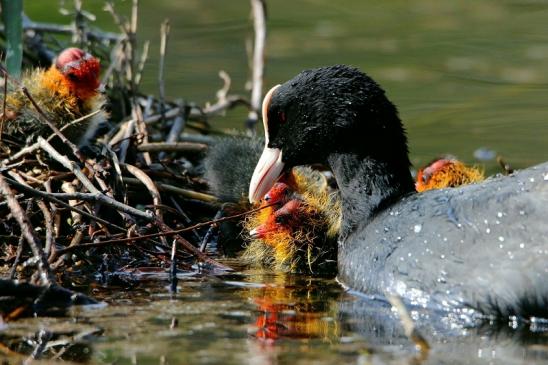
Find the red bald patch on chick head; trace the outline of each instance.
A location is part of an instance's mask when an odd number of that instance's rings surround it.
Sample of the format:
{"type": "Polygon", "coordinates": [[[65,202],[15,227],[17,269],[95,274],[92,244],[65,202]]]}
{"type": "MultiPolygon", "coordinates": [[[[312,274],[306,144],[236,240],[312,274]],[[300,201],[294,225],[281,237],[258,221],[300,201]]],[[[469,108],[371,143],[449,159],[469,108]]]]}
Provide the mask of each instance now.
{"type": "Polygon", "coordinates": [[[289,233],[301,224],[302,218],[302,213],[301,209],[303,205],[302,201],[296,199],[292,199],[286,203],[279,209],[269,216],[265,223],[254,229],[251,234],[255,238],[263,239],[268,237],[269,234],[284,232],[289,233]]]}
{"type": "Polygon", "coordinates": [[[57,58],[55,66],[65,77],[67,83],[71,91],[81,100],[85,100],[95,95],[98,91],[100,83],[99,77],[100,71],[100,65],[99,60],[88,53],[78,48],[68,48],[61,52],[57,58]]]}
{"type": "Polygon", "coordinates": [[[58,56],[56,60],[56,67],[62,72],[64,67],[73,62],[78,62],[85,58],[86,52],[78,48],[72,47],[73,48],[68,48],[62,51],[58,56]]]}
{"type": "Polygon", "coordinates": [[[291,190],[289,186],[283,182],[279,182],[274,184],[274,185],[265,195],[263,199],[263,206],[266,205],[280,204],[285,202],[290,194],[291,190]]]}
{"type": "Polygon", "coordinates": [[[454,161],[449,159],[438,159],[431,163],[423,169],[420,170],[418,174],[418,181],[422,181],[423,183],[427,183],[430,179],[436,172],[453,163],[454,163],[454,161]]]}

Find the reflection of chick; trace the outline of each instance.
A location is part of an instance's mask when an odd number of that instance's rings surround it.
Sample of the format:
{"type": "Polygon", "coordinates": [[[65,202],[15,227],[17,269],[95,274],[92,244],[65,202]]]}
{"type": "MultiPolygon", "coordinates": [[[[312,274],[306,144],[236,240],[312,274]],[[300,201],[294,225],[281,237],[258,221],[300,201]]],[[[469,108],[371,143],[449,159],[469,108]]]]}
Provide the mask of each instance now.
{"type": "MultiPolygon", "coordinates": [[[[59,54],[55,63],[48,70],[36,69],[23,76],[21,82],[28,90],[31,95],[51,122],[60,128],[79,118],[97,110],[102,110],[89,119],[67,128],[64,134],[74,142],[78,142],[88,128],[92,129],[100,122],[107,118],[106,112],[101,109],[107,100],[99,91],[99,74],[100,68],[99,61],[94,57],[78,48],[68,48],[59,54]]],[[[4,133],[22,139],[38,135],[45,136],[52,133],[48,126],[40,119],[39,114],[21,90],[15,90],[7,95],[6,102],[6,121],[4,125],[4,133]]]]}
{"type": "Polygon", "coordinates": [[[479,182],[485,179],[483,172],[476,167],[470,167],[455,158],[438,158],[430,163],[425,167],[418,171],[415,187],[418,192],[422,192],[428,190],[459,186],[479,182]]]}
{"type": "Polygon", "coordinates": [[[285,177],[284,181],[277,184],[267,193],[262,203],[263,206],[270,205],[249,217],[245,223],[246,227],[251,235],[251,240],[243,255],[244,260],[253,264],[259,264],[278,271],[290,271],[329,272],[335,269],[336,251],[336,239],[340,222],[340,202],[337,195],[331,192],[322,174],[309,168],[301,167],[292,169],[291,174],[285,177]]]}
{"type": "MultiPolygon", "coordinates": [[[[252,288],[247,293],[257,307],[258,312],[254,324],[256,328],[255,337],[262,340],[277,340],[281,338],[318,338],[326,340],[337,339],[340,335],[340,330],[335,321],[325,319],[330,318],[336,318],[337,316],[333,292],[326,289],[324,285],[313,284],[305,280],[300,280],[280,273],[273,278],[273,283],[260,288],[252,288]]],[[[265,278],[261,278],[263,283],[265,278]]]]}

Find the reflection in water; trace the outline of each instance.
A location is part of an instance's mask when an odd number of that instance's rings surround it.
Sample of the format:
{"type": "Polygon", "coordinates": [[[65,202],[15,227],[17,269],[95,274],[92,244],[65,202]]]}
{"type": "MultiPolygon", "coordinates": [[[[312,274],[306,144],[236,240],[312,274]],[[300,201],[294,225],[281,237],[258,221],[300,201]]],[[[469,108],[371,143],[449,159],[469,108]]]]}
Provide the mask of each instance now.
{"type": "Polygon", "coordinates": [[[335,339],[340,336],[336,320],[336,312],[333,300],[323,286],[319,285],[311,279],[298,279],[294,276],[281,274],[274,277],[273,283],[268,283],[264,287],[250,290],[249,294],[253,302],[257,307],[257,317],[255,321],[256,331],[254,335],[259,340],[277,340],[283,338],[294,338],[298,339],[317,338],[325,340],[335,339]]]}
{"type": "MultiPolygon", "coordinates": [[[[81,363],[116,364],[158,364],[162,362],[197,364],[340,364],[346,363],[369,364],[516,364],[545,364],[548,360],[548,331],[532,333],[529,324],[487,323],[480,327],[468,328],[450,318],[415,307],[409,308],[411,316],[432,348],[427,357],[422,357],[413,344],[404,334],[398,316],[384,299],[346,294],[333,279],[302,275],[276,274],[253,271],[219,277],[184,277],[180,282],[179,294],[175,297],[169,295],[166,281],[141,282],[131,291],[107,288],[98,293],[109,305],[96,309],[74,308],[69,322],[66,318],[36,318],[22,319],[0,328],[0,360],[15,361],[26,359],[33,350],[40,332],[47,328],[53,341],[46,344],[44,359],[60,358],[81,363]]],[[[542,329],[543,323],[535,323],[537,330],[542,329]]]]}
{"type": "MultiPolygon", "coordinates": [[[[394,364],[483,363],[495,360],[505,364],[520,361],[535,364],[543,363],[548,360],[548,349],[546,332],[532,333],[528,324],[521,324],[521,328],[505,323],[493,323],[486,321],[482,326],[469,328],[452,313],[434,313],[423,308],[411,308],[410,312],[419,331],[424,334],[432,347],[431,352],[421,353],[410,339],[406,337],[397,314],[384,299],[362,296],[358,297],[345,293],[331,280],[290,275],[265,275],[256,274],[246,277],[248,281],[255,283],[267,283],[247,289],[244,293],[256,307],[255,316],[249,330],[251,338],[248,342],[248,350],[251,355],[248,364],[273,364],[284,363],[288,355],[288,347],[299,346],[300,357],[316,350],[319,342],[331,349],[330,353],[338,356],[351,353],[355,361],[369,363],[394,364]]],[[[323,363],[329,363],[328,358],[323,363]]]]}

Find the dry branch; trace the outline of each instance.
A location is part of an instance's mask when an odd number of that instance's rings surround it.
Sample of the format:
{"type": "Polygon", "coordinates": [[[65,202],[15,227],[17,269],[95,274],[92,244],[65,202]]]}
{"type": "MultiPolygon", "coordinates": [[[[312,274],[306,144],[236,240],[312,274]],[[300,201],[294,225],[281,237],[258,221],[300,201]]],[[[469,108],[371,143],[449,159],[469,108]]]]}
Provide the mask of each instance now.
{"type": "Polygon", "coordinates": [[[265,45],[266,37],[266,4],[264,0],[251,0],[254,30],[254,41],[252,63],[252,78],[251,101],[251,109],[248,115],[247,128],[254,133],[255,126],[259,118],[261,107],[264,70],[265,45]]]}
{"type": "Polygon", "coordinates": [[[55,284],[55,279],[51,271],[46,257],[43,251],[41,243],[34,235],[32,226],[28,217],[15,198],[14,195],[4,177],[0,173],[0,190],[6,200],[14,218],[16,219],[26,240],[31,248],[32,252],[38,263],[38,267],[40,274],[40,280],[45,285],[50,285],[55,284]]]}
{"type": "Polygon", "coordinates": [[[137,150],[141,152],[171,152],[194,153],[204,153],[207,149],[207,145],[202,143],[182,142],[155,142],[151,143],[145,143],[138,146],[137,150]]]}

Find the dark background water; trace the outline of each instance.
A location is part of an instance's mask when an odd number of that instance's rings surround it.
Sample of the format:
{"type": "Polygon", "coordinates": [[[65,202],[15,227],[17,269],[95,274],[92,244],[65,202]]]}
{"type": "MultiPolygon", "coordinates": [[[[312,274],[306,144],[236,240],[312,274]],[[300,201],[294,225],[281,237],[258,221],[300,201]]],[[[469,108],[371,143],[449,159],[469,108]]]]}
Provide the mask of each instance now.
{"type": "MultiPolygon", "coordinates": [[[[287,80],[303,69],[339,63],[349,64],[359,67],[379,82],[399,109],[408,131],[412,161],[418,166],[443,153],[451,153],[469,162],[473,162],[473,152],[481,146],[497,151],[517,168],[548,160],[548,26],[548,2],[539,0],[438,1],[434,0],[402,1],[378,1],[348,0],[339,3],[329,0],[268,1],[268,32],[265,88],[287,80]]],[[[143,84],[144,91],[157,94],[158,54],[161,22],[168,17],[172,23],[166,65],[168,98],[181,98],[201,103],[215,99],[215,92],[221,84],[217,74],[222,68],[232,76],[234,93],[245,93],[248,70],[245,43],[252,31],[249,1],[196,0],[174,1],[141,1],[139,21],[139,41],[151,40],[151,50],[143,84]]],[[[56,13],[57,0],[25,2],[26,11],[34,20],[69,22],[68,18],[56,13]]],[[[98,16],[97,26],[116,31],[109,14],[101,10],[103,1],[85,1],[84,6],[98,16]]],[[[245,112],[240,110],[214,122],[219,126],[241,128],[245,112]]],[[[129,14],[129,0],[115,4],[121,13],[129,14]]]]}
{"type": "MultiPolygon", "coordinates": [[[[479,146],[497,151],[517,168],[548,160],[548,1],[537,0],[523,1],[495,0],[476,1],[398,0],[391,1],[269,0],[266,88],[291,78],[302,69],[339,63],[356,65],[379,82],[399,109],[408,131],[412,161],[418,166],[443,153],[452,153],[468,162],[474,162],[473,153],[479,146]]],[[[548,357],[545,335],[532,336],[511,330],[493,335],[496,325],[474,330],[411,313],[431,327],[426,333],[434,348],[426,359],[420,359],[412,343],[403,336],[396,316],[384,304],[364,302],[342,291],[334,281],[302,276],[271,275],[246,271],[236,278],[181,279],[181,294],[171,300],[162,280],[148,285],[148,289],[111,290],[104,297],[111,304],[102,310],[74,312],[76,325],[103,329],[100,335],[82,340],[90,360],[101,363],[178,363],[321,364],[344,363],[374,364],[431,363],[544,363],[548,357]],[[269,335],[260,331],[265,321],[271,326],[269,335]],[[169,329],[174,318],[180,325],[169,329]]],[[[171,19],[171,33],[166,64],[167,96],[203,103],[213,99],[221,83],[216,73],[222,69],[232,76],[233,92],[244,94],[248,71],[245,41],[251,34],[249,1],[223,0],[140,1],[139,41],[151,40],[151,51],[142,86],[147,93],[157,94],[158,53],[161,21],[171,19]]],[[[59,1],[25,1],[26,12],[34,21],[67,22],[71,21],[57,12],[59,1]]],[[[67,319],[39,319],[10,326],[17,333],[31,333],[38,328],[64,328],[67,319]]],[[[84,1],[84,7],[99,16],[95,25],[107,30],[117,31],[109,15],[102,11],[103,1],[84,1]]],[[[212,122],[220,128],[242,128],[246,113],[238,109],[212,122]]],[[[130,1],[115,2],[121,13],[129,14],[130,1]]],[[[487,168],[494,171],[494,161],[487,168]]]]}

